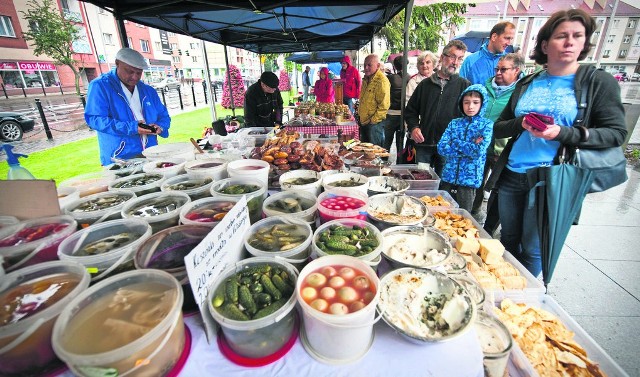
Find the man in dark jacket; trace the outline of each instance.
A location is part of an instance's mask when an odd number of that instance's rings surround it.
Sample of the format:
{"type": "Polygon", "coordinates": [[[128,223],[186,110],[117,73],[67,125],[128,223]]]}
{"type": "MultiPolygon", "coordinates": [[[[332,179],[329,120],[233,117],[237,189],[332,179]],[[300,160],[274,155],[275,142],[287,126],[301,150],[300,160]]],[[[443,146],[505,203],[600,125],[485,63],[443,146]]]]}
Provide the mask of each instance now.
{"type": "Polygon", "coordinates": [[[435,170],[437,175],[441,175],[444,164],[444,158],[437,153],[437,144],[449,123],[453,119],[461,116],[458,104],[458,97],[471,83],[455,73],[462,62],[467,49],[465,44],[458,40],[452,40],[444,48],[440,58],[440,67],[438,71],[426,79],[422,80],[411,97],[405,109],[405,118],[411,137],[416,143],[416,161],[429,163],[435,170]]]}
{"type": "Polygon", "coordinates": [[[398,153],[402,151],[404,140],[404,125],[401,124],[401,100],[403,87],[402,69],[403,61],[402,63],[403,56],[399,55],[393,60],[393,64],[396,74],[388,74],[387,77],[390,83],[390,107],[387,113],[387,121],[385,125],[385,137],[384,148],[390,152],[394,137],[395,134],[395,142],[398,153]]]}
{"type": "Polygon", "coordinates": [[[277,76],[272,72],[264,72],[258,81],[250,86],[245,95],[244,110],[245,127],[274,127],[275,124],[282,125],[283,101],[280,91],[278,90],[279,80],[277,76]]]}

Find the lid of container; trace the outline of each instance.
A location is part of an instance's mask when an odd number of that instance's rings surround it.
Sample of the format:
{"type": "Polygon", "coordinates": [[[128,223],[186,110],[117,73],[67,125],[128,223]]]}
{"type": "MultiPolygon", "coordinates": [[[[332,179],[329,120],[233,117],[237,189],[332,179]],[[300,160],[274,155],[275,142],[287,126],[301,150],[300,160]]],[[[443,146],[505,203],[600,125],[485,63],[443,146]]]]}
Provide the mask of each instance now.
{"type": "Polygon", "coordinates": [[[286,355],[294,345],[298,337],[299,329],[299,318],[297,312],[294,312],[294,326],[291,337],[289,339],[279,350],[272,354],[259,358],[249,358],[238,354],[232,350],[224,335],[223,331],[220,329],[218,330],[217,343],[222,354],[230,361],[238,365],[248,367],[261,367],[273,363],[286,355]]]}

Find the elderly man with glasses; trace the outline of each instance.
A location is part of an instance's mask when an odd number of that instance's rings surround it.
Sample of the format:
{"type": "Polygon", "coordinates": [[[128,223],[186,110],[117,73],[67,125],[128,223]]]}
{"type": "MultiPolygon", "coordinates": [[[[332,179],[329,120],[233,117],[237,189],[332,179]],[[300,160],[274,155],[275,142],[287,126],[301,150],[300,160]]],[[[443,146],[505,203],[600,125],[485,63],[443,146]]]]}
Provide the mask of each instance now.
{"type": "Polygon", "coordinates": [[[507,47],[512,44],[515,36],[515,25],[508,21],[503,21],[494,25],[489,35],[489,40],[482,45],[480,49],[466,58],[460,69],[460,75],[468,80],[473,84],[480,84],[484,85],[486,80],[492,76],[495,68],[500,58],[505,55],[507,47]]]}
{"type": "MultiPolygon", "coordinates": [[[[487,105],[485,117],[495,122],[499,117],[509,100],[515,88],[516,82],[522,77],[525,64],[524,57],[517,53],[510,53],[501,57],[495,69],[495,76],[486,80],[485,84],[488,94],[487,105]]],[[[484,180],[481,186],[476,192],[476,197],[473,205],[472,214],[477,218],[482,217],[481,212],[481,208],[484,195],[484,182],[487,178],[489,173],[506,145],[509,139],[496,139],[494,138],[491,143],[487,152],[487,157],[484,174],[484,180]]],[[[496,230],[499,223],[497,207],[497,200],[493,200],[496,205],[487,207],[487,214],[484,226],[487,231],[491,234],[496,230]]]]}
{"type": "Polygon", "coordinates": [[[444,158],[437,153],[437,145],[445,130],[451,120],[462,116],[458,103],[460,94],[470,85],[469,81],[459,76],[456,72],[463,60],[467,48],[465,44],[458,40],[452,40],[444,48],[440,58],[440,67],[437,72],[419,83],[408,103],[405,110],[405,118],[411,138],[416,142],[416,161],[430,163],[438,175],[442,173],[444,158]]]}

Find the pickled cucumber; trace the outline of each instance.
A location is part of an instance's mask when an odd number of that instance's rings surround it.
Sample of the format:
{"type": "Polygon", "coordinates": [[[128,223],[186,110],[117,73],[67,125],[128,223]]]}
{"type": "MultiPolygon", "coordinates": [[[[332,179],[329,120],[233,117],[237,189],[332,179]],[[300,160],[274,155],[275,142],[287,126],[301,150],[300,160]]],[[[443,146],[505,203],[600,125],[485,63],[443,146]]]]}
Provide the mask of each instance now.
{"type": "Polygon", "coordinates": [[[257,311],[257,312],[253,318],[253,319],[257,319],[262,318],[274,313],[279,309],[281,308],[287,303],[288,299],[282,298],[274,302],[270,305],[257,311]]]}

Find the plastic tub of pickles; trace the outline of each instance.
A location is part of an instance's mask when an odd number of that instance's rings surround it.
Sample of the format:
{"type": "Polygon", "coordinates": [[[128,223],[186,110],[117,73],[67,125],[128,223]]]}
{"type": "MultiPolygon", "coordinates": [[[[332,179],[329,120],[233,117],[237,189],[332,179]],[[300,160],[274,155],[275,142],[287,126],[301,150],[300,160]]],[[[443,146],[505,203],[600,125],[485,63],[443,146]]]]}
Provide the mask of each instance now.
{"type": "Polygon", "coordinates": [[[148,194],[137,198],[126,204],[122,209],[121,213],[123,218],[141,218],[146,221],[151,225],[153,233],[173,226],[178,225],[180,213],[184,205],[190,203],[191,199],[187,194],[177,191],[172,191],[168,192],[160,192],[148,194]]]}
{"type": "Polygon", "coordinates": [[[427,269],[402,268],[388,272],[381,280],[378,310],[382,315],[383,320],[397,332],[411,342],[419,344],[450,340],[458,337],[471,329],[476,315],[474,300],[462,286],[451,278],[443,274],[427,269]]]}

